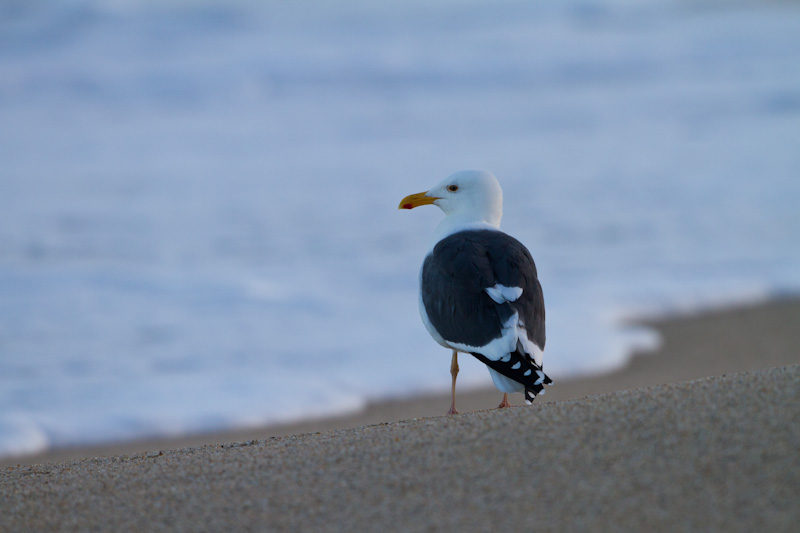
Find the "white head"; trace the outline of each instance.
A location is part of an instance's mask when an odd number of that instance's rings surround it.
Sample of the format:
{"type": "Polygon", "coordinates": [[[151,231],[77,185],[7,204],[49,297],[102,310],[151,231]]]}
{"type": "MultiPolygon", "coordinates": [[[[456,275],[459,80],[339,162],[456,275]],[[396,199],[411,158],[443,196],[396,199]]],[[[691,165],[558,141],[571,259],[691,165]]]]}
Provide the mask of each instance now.
{"type": "Polygon", "coordinates": [[[502,216],[502,190],[496,178],[490,172],[478,170],[468,170],[455,173],[432,188],[428,191],[408,196],[402,200],[399,209],[412,209],[421,205],[435,204],[447,215],[448,226],[465,226],[473,224],[487,224],[494,227],[499,227],[502,216]]]}

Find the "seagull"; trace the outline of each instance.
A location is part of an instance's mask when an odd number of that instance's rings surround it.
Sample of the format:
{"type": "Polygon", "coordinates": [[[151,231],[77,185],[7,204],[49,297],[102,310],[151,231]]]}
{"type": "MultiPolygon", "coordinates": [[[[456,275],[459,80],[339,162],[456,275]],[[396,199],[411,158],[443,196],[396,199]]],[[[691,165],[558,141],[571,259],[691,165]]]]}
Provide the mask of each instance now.
{"type": "Polygon", "coordinates": [[[468,170],[455,173],[428,191],[407,196],[399,203],[399,209],[411,209],[425,205],[436,205],[445,213],[445,217],[436,228],[420,272],[419,309],[423,323],[434,340],[451,351],[452,402],[448,414],[458,414],[455,404],[456,377],[459,371],[457,353],[469,353],[486,365],[495,385],[504,395],[499,408],[509,407],[508,393],[524,392],[526,402],[529,406],[538,394],[545,394],[544,385],[553,382],[543,371],[543,352],[545,345],[545,309],[542,289],[537,276],[536,266],[528,249],[516,239],[500,230],[502,214],[502,190],[495,176],[487,171],[468,170]]]}

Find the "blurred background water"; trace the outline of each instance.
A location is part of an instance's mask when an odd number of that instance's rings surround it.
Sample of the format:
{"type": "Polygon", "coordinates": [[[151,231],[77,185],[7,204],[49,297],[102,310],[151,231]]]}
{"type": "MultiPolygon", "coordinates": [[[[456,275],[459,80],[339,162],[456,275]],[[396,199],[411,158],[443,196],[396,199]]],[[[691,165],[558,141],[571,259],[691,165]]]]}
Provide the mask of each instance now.
{"type": "MultiPolygon", "coordinates": [[[[496,173],[506,191],[504,228],[525,243],[536,258],[549,312],[545,367],[555,379],[622,366],[634,343],[654,340],[621,324],[622,316],[771,297],[800,289],[800,6],[795,2],[720,2],[576,0],[545,4],[520,1],[263,1],[6,0],[0,6],[0,455],[40,451],[49,447],[239,427],[346,412],[373,400],[448,388],[449,355],[429,338],[417,316],[418,269],[441,213],[434,208],[397,212],[398,200],[464,168],[484,168],[496,173]]],[[[460,380],[464,388],[491,384],[482,364],[464,360],[460,380]]]]}

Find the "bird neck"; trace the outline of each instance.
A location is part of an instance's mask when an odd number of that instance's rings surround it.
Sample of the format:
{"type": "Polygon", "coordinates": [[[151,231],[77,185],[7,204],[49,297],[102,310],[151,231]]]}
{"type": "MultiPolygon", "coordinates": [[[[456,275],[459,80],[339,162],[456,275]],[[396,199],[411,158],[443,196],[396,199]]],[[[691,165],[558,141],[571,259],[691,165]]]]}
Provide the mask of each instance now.
{"type": "Polygon", "coordinates": [[[495,220],[489,221],[481,219],[477,219],[473,216],[466,216],[459,214],[452,214],[447,216],[439,223],[434,232],[430,248],[432,249],[441,240],[451,235],[462,231],[486,229],[491,230],[500,230],[500,220],[498,216],[495,220]]]}

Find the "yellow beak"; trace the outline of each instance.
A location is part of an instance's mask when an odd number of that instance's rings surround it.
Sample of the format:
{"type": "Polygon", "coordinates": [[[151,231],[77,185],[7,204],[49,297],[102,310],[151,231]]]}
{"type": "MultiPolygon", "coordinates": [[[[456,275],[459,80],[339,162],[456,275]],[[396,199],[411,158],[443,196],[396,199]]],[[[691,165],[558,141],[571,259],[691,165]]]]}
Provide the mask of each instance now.
{"type": "Polygon", "coordinates": [[[399,204],[398,209],[412,209],[419,206],[432,204],[440,198],[427,196],[427,191],[410,195],[405,197],[399,204]]]}

